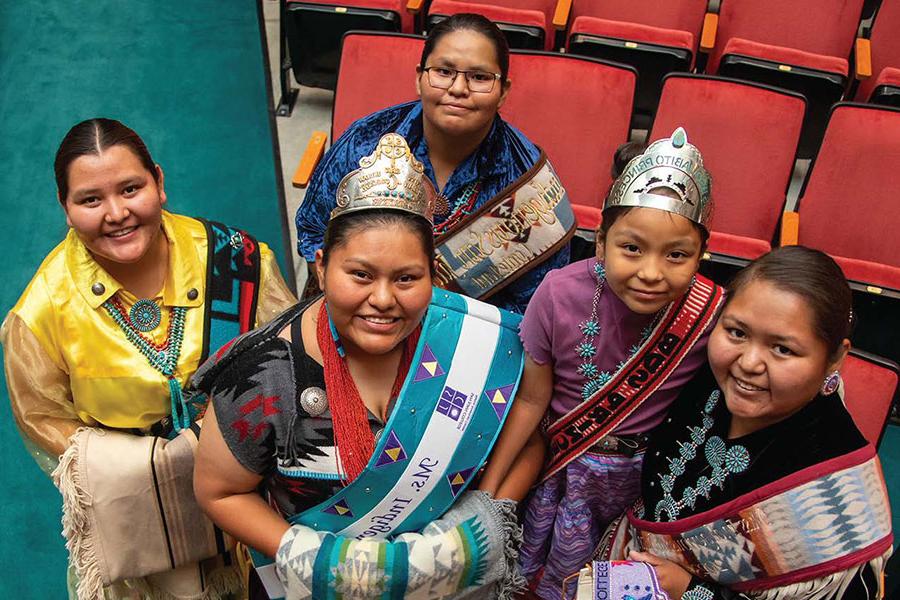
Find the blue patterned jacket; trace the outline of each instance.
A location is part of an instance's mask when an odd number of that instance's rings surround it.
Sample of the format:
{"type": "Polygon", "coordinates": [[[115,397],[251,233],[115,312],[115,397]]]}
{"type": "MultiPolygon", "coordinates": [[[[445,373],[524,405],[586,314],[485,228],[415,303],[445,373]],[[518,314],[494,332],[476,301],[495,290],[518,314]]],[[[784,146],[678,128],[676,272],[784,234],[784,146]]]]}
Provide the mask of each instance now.
{"type": "MultiPolygon", "coordinates": [[[[373,151],[377,142],[385,133],[395,132],[406,138],[414,155],[424,164],[426,174],[434,184],[435,177],[423,131],[421,102],[414,101],[387,108],[354,122],[331,147],[315,170],[304,200],[297,212],[298,252],[307,261],[314,260],[315,251],[321,247],[330,212],[335,206],[336,190],[343,176],[357,168],[359,159],[373,151]]],[[[539,158],[540,150],[519,131],[497,116],[488,135],[476,151],[457,167],[449,179],[443,191],[445,198],[454,199],[471,183],[481,179],[481,191],[476,202],[476,208],[484,204],[530,169],[539,158]]],[[[569,250],[567,246],[488,300],[493,304],[522,314],[528,301],[547,271],[568,264],[569,250]]],[[[435,215],[437,225],[447,217],[435,215]]]]}

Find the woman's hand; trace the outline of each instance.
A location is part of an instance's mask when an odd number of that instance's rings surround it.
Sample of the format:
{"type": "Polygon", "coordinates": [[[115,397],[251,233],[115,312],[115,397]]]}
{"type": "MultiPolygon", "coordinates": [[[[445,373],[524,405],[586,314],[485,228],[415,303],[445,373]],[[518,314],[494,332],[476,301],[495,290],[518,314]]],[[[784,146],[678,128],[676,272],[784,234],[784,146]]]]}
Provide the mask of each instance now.
{"type": "Polygon", "coordinates": [[[692,578],[691,574],[676,563],[658,557],[650,553],[644,552],[630,551],[629,556],[630,560],[645,562],[651,565],[656,572],[659,583],[672,600],[680,600],[682,596],[689,586],[692,578]]]}

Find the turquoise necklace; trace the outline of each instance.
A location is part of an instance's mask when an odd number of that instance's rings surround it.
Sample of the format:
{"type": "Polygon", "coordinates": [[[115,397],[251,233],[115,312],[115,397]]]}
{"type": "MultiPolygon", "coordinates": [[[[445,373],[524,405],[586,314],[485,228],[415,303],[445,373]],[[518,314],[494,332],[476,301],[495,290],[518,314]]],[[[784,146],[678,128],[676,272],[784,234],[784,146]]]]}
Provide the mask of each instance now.
{"type": "Polygon", "coordinates": [[[467,185],[456,199],[451,207],[445,197],[441,195],[436,199],[434,212],[439,215],[449,214],[446,220],[433,228],[435,235],[439,235],[445,232],[462,218],[472,213],[475,202],[480,193],[481,185],[480,181],[476,181],[467,185]]]}
{"type": "Polygon", "coordinates": [[[751,462],[749,452],[743,445],[735,444],[728,448],[720,436],[706,437],[714,422],[712,414],[721,397],[720,390],[713,390],[704,407],[701,427],[688,427],[690,442],[677,442],[680,456],[667,459],[669,463],[669,473],[659,475],[660,484],[664,494],[662,499],[656,505],[654,515],[657,522],[663,521],[663,514],[667,521],[674,521],[685,507],[693,509],[699,496],[709,499],[713,484],[722,490],[727,476],[745,471],[751,462]],[[676,501],[671,493],[678,477],[684,473],[686,464],[697,456],[699,447],[703,445],[703,454],[712,470],[709,477],[700,476],[694,486],[685,487],[681,499],[676,501]]]}
{"type": "Polygon", "coordinates": [[[184,326],[187,307],[172,307],[165,341],[160,344],[156,344],[141,333],[143,324],[135,324],[130,315],[125,309],[115,293],[102,305],[125,334],[126,338],[148,361],[151,366],[167,378],[172,409],[172,418],[177,432],[190,426],[190,414],[185,402],[181,388],[175,374],[184,336],[184,326]]]}
{"type": "Polygon", "coordinates": [[[156,328],[161,322],[161,311],[158,305],[154,301],[147,299],[141,299],[134,303],[128,313],[129,320],[133,327],[139,331],[144,333],[149,332],[156,328]]]}
{"type": "Polygon", "coordinates": [[[598,304],[604,288],[605,278],[605,269],[603,264],[597,260],[594,266],[594,272],[597,282],[589,318],[578,325],[584,339],[574,347],[576,353],[582,361],[576,371],[586,379],[582,389],[582,399],[586,401],[614,377],[638,351],[651,334],[665,309],[659,311],[651,324],[644,328],[641,333],[641,341],[629,348],[627,357],[617,365],[615,373],[599,370],[593,361],[598,350],[595,339],[600,334],[601,328],[597,315],[598,304]]]}

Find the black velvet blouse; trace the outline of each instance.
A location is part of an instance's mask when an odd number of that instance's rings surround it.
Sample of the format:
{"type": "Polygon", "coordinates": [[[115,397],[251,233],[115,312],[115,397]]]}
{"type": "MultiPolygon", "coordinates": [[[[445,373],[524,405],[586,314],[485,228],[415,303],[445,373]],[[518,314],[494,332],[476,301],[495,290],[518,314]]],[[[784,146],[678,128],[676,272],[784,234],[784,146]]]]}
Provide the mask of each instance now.
{"type": "MultiPolygon", "coordinates": [[[[682,391],[663,423],[652,433],[642,472],[642,504],[636,516],[649,521],[666,522],[704,512],[798,471],[864,447],[867,442],[855,425],[838,394],[819,395],[803,408],[782,421],[760,430],[734,439],[727,438],[731,416],[707,364],[682,391]]],[[[695,577],[682,600],[713,600],[719,598],[752,598],[752,593],[741,594],[695,577]]],[[[877,590],[876,574],[866,567],[850,583],[842,599],[873,599],[877,590]]]]}

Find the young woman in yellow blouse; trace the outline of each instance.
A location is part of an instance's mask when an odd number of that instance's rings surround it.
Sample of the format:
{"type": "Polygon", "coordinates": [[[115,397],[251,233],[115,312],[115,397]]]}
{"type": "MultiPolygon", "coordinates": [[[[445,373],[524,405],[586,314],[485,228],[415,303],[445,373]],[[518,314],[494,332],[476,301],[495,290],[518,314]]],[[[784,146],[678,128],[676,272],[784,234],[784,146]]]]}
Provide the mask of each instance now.
{"type": "Polygon", "coordinates": [[[198,552],[179,552],[177,536],[196,537],[194,530],[179,530],[178,518],[193,518],[193,496],[172,492],[173,509],[157,498],[136,498],[130,512],[140,513],[145,501],[156,507],[154,521],[123,533],[141,542],[101,539],[104,532],[88,531],[83,525],[86,504],[77,502],[81,491],[93,495],[100,505],[101,490],[85,489],[88,481],[128,484],[127,463],[136,462],[135,472],[147,472],[148,459],[155,483],[161,483],[163,446],[180,432],[193,433],[193,443],[182,442],[189,459],[179,463],[190,482],[190,451],[196,443],[196,432],[189,431],[202,407],[193,406],[182,388],[207,355],[239,333],[267,321],[295,302],[279,271],[270,248],[241,231],[163,211],[167,200],[162,169],[153,161],[141,137],[120,122],[94,118],[74,126],[61,143],[54,162],[58,196],[70,229],[66,237],[47,257],[4,322],[0,334],[13,413],[24,440],[45,472],[57,468],[54,478],[64,495],[64,527],[82,598],[105,585],[107,597],[141,597],[149,592],[184,597],[209,597],[209,573],[197,567],[198,552]],[[163,537],[165,573],[110,587],[118,575],[151,574],[157,561],[144,559],[138,551],[154,552],[154,534],[163,537]],[[91,546],[117,544],[116,553],[131,565],[109,566],[91,546]]]}

